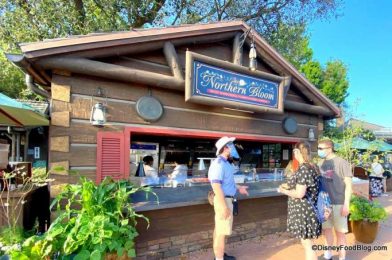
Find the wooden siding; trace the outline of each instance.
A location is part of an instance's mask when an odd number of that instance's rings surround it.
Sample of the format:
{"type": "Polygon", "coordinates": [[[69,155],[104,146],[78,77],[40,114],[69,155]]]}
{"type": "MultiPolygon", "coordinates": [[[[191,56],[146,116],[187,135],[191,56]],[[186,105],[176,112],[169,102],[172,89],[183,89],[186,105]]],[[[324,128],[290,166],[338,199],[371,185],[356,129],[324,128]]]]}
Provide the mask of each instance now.
{"type": "MultiPolygon", "coordinates": [[[[50,153],[50,163],[69,161],[70,168],[80,169],[81,175],[93,176],[97,170],[86,170],[82,167],[95,167],[97,163],[97,134],[101,132],[116,131],[122,131],[126,125],[145,125],[191,129],[197,129],[238,133],[277,136],[287,136],[282,127],[282,122],[285,117],[290,116],[295,117],[299,125],[298,132],[291,137],[307,138],[309,128],[317,129],[319,124],[318,116],[288,111],[281,115],[277,115],[257,113],[249,113],[224,109],[218,105],[210,106],[185,102],[184,93],[162,89],[152,88],[151,94],[159,100],[164,107],[164,113],[160,120],[153,123],[147,122],[138,116],[135,107],[135,103],[140,97],[148,95],[149,88],[143,85],[122,83],[78,75],[61,75],[53,74],[53,86],[68,86],[71,91],[70,99],[52,100],[52,110],[54,117],[61,114],[62,118],[56,119],[50,129],[50,137],[69,136],[70,148],[68,153],[55,151],[50,153]],[[88,123],[92,106],[98,101],[107,103],[107,115],[108,125],[102,128],[93,127],[88,123]],[[103,91],[105,98],[92,97],[99,86],[103,91]],[[63,118],[69,113],[69,119],[63,118]]],[[[166,75],[171,75],[170,69],[162,52],[157,52],[150,55],[143,54],[135,58],[126,57],[122,59],[105,59],[105,61],[130,67],[149,70],[166,75]]],[[[230,61],[232,57],[231,42],[218,45],[211,45],[193,46],[191,50],[213,57],[230,61]]],[[[305,96],[298,93],[294,86],[287,96],[288,100],[307,103],[305,96]]],[[[181,65],[185,62],[184,58],[185,48],[178,47],[177,51],[181,65]]],[[[272,71],[266,64],[260,64],[268,72],[272,71]]]]}
{"type": "MultiPolygon", "coordinates": [[[[91,100],[91,93],[99,87],[101,87],[107,97],[111,99],[117,99],[121,102],[126,101],[131,101],[136,102],[139,98],[148,94],[148,88],[144,86],[110,82],[108,81],[100,81],[95,79],[83,77],[66,77],[55,75],[57,76],[53,79],[59,82],[69,82],[69,84],[73,86],[73,94],[85,95],[84,105],[91,105],[84,113],[85,115],[89,114],[93,103],[91,100]],[[88,100],[91,102],[88,104],[88,100]]],[[[318,118],[314,115],[308,115],[296,112],[286,111],[284,115],[276,115],[256,113],[252,114],[235,111],[229,111],[219,106],[209,106],[185,102],[184,93],[172,92],[160,89],[152,89],[152,95],[155,97],[165,106],[190,109],[215,113],[222,113],[226,114],[244,116],[262,119],[277,120],[283,120],[288,114],[296,117],[299,123],[307,124],[310,118],[318,118]]],[[[53,112],[62,111],[70,111],[71,108],[67,102],[56,101],[53,105],[53,112]]],[[[73,95],[72,102],[81,100],[80,97],[73,95]]],[[[74,109],[79,109],[78,104],[75,104],[74,109]]],[[[94,99],[96,103],[97,100],[104,101],[103,99],[94,99]]]]}
{"type": "MultiPolygon", "coordinates": [[[[213,230],[214,221],[214,213],[213,208],[208,204],[193,206],[142,212],[150,221],[150,226],[147,231],[145,221],[139,220],[137,228],[140,234],[137,238],[137,243],[142,243],[151,240],[163,239],[169,237],[185,235],[203,231],[213,230]]],[[[253,199],[240,200],[239,208],[240,212],[238,216],[234,218],[233,228],[235,229],[236,225],[247,223],[259,222],[264,220],[268,222],[275,219],[282,222],[280,226],[284,229],[287,213],[287,197],[280,196],[278,197],[272,197],[253,199]]],[[[265,231],[268,232],[268,226],[265,226],[265,231]]]]}

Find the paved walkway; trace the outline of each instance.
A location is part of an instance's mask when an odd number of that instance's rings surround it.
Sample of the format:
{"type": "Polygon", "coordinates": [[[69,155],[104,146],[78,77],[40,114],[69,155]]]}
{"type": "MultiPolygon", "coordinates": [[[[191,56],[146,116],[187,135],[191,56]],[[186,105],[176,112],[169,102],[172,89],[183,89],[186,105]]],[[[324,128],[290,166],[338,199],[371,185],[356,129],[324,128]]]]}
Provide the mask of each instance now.
{"type": "MultiPolygon", "coordinates": [[[[304,251],[298,239],[291,238],[287,232],[264,236],[262,239],[255,239],[244,242],[240,242],[228,245],[226,251],[228,254],[236,256],[238,260],[262,260],[267,259],[276,260],[299,259],[305,259],[304,251]]],[[[377,246],[386,246],[388,250],[377,251],[373,250],[349,251],[347,253],[347,259],[354,260],[392,260],[392,192],[389,192],[387,197],[381,197],[377,199],[380,203],[386,207],[389,217],[386,221],[380,223],[379,230],[376,240],[371,244],[364,244],[356,242],[353,234],[351,233],[347,234],[348,241],[348,245],[361,245],[370,248],[377,246]]],[[[199,260],[203,260],[214,259],[212,249],[194,252],[186,256],[181,257],[180,259],[199,260]]],[[[321,237],[314,242],[318,245],[323,245],[323,237],[321,237]]],[[[338,259],[338,253],[334,251],[334,255],[333,259],[338,259]]],[[[318,255],[321,256],[324,252],[319,250],[318,255]]]]}

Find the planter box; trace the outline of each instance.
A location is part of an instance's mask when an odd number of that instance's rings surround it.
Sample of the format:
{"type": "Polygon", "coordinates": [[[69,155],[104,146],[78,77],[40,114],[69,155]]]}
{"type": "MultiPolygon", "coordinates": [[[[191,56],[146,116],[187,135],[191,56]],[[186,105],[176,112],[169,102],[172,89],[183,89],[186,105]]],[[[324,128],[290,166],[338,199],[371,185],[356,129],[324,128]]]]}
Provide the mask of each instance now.
{"type": "MultiPolygon", "coordinates": [[[[49,208],[50,204],[48,186],[43,186],[41,187],[36,187],[26,194],[26,192],[21,192],[17,190],[11,191],[9,193],[9,200],[10,208],[14,208],[22,196],[25,196],[26,201],[23,205],[19,203],[18,207],[12,212],[11,219],[15,218],[20,211],[20,216],[17,224],[27,230],[31,230],[34,226],[38,217],[39,228],[38,226],[40,232],[46,232],[46,225],[50,225],[50,213],[49,208]]],[[[4,210],[4,208],[0,206],[0,227],[8,225],[7,219],[4,210]]],[[[1,195],[4,204],[7,196],[7,191],[4,191],[1,195]]]]}
{"type": "Polygon", "coordinates": [[[370,244],[373,243],[377,235],[378,231],[378,222],[358,221],[352,221],[352,232],[354,233],[355,239],[359,242],[370,244]]]}
{"type": "MultiPolygon", "coordinates": [[[[21,215],[20,216],[17,223],[19,226],[23,226],[24,207],[31,203],[31,198],[30,194],[28,194],[16,191],[10,191],[9,194],[9,203],[10,215],[10,219],[15,219],[19,213],[21,215]],[[20,204],[15,208],[16,205],[22,196],[26,196],[25,198],[26,202],[24,205],[20,204]]],[[[0,227],[6,226],[8,225],[8,221],[6,215],[6,209],[0,206],[0,227]]],[[[3,203],[6,203],[7,193],[5,190],[1,196],[3,203]]]]}
{"type": "Polygon", "coordinates": [[[392,178],[390,178],[386,180],[386,191],[392,191],[392,178]]]}

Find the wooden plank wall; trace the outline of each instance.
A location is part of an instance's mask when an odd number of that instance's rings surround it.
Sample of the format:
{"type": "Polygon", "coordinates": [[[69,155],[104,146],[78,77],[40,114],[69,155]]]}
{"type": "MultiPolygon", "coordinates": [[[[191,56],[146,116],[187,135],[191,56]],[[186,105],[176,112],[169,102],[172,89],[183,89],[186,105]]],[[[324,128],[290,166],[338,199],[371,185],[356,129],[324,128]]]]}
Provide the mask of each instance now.
{"type": "MultiPolygon", "coordinates": [[[[214,107],[185,102],[184,93],[155,88],[151,88],[151,94],[161,102],[164,107],[164,113],[161,119],[153,123],[147,122],[138,116],[135,107],[135,103],[140,97],[148,95],[149,87],[141,85],[121,83],[79,75],[69,75],[69,76],[54,74],[52,81],[52,92],[60,89],[62,93],[53,93],[52,106],[52,124],[50,128],[50,139],[57,145],[51,145],[50,158],[50,163],[68,163],[70,169],[78,170],[80,174],[94,179],[96,167],[96,135],[98,131],[122,131],[126,125],[130,124],[185,128],[276,136],[287,136],[282,127],[282,120],[287,116],[292,116],[296,118],[299,125],[297,133],[293,137],[307,138],[309,127],[318,128],[320,119],[314,115],[303,114],[296,112],[287,112],[283,115],[263,114],[253,114],[225,109],[218,104],[214,107]],[[91,108],[98,100],[107,102],[108,115],[107,113],[108,126],[101,128],[91,126],[89,122],[91,108]],[[107,98],[91,98],[96,94],[98,86],[102,89],[107,98]]],[[[231,48],[225,48],[212,47],[196,50],[204,54],[227,60],[231,57],[231,48]]],[[[306,102],[293,91],[287,98],[291,100],[306,102]]],[[[144,57],[149,62],[162,62],[162,57],[144,57]]],[[[179,52],[180,61],[184,61],[184,52],[179,52]]],[[[167,70],[162,63],[162,73],[167,74],[167,70]]],[[[124,62],[135,64],[133,60],[124,62]]]]}
{"type": "MultiPolygon", "coordinates": [[[[207,204],[191,206],[142,212],[139,212],[146,216],[150,221],[150,226],[146,232],[147,223],[139,219],[137,227],[140,235],[137,238],[137,243],[147,242],[151,240],[157,240],[175,236],[188,235],[196,232],[213,230],[214,224],[214,214],[213,207],[207,204]]],[[[262,222],[274,219],[282,219],[284,224],[279,226],[284,228],[287,214],[287,198],[283,196],[269,197],[264,198],[240,200],[239,215],[234,217],[233,228],[240,226],[241,224],[262,222]]],[[[268,233],[268,227],[263,227],[266,233],[268,233]]],[[[269,227],[271,229],[278,228],[278,226],[269,227]]]]}

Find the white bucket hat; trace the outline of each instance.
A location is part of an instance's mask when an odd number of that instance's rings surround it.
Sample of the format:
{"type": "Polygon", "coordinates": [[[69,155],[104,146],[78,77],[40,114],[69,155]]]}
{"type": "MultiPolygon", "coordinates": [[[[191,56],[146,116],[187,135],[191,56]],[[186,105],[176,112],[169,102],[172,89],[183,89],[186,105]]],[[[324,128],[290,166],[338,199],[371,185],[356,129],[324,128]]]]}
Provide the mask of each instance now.
{"type": "Polygon", "coordinates": [[[217,149],[216,154],[217,155],[219,155],[219,151],[228,143],[232,142],[237,138],[233,137],[229,137],[225,136],[221,138],[216,142],[216,144],[215,145],[217,149]]]}

